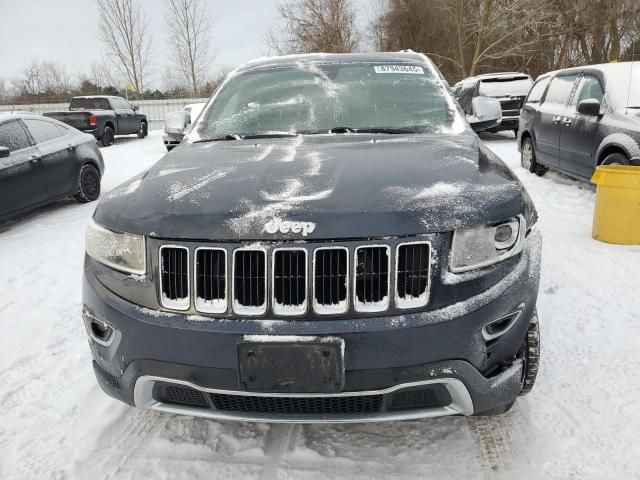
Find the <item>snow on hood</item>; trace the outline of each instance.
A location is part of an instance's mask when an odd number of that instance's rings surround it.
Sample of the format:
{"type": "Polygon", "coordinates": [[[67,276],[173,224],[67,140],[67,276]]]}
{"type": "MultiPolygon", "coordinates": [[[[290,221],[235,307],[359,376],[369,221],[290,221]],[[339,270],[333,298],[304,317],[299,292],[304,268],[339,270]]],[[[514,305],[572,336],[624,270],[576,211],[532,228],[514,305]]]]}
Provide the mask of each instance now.
{"type": "Polygon", "coordinates": [[[96,210],[95,221],[111,229],[168,238],[227,240],[268,240],[297,239],[295,234],[267,233],[263,226],[272,219],[316,223],[316,227],[307,239],[375,237],[450,231],[454,228],[504,220],[523,211],[522,189],[512,172],[473,135],[413,135],[393,136],[351,134],[310,136],[253,141],[242,140],[184,145],[168,154],[147,172],[128,181],[104,197],[96,210]]]}

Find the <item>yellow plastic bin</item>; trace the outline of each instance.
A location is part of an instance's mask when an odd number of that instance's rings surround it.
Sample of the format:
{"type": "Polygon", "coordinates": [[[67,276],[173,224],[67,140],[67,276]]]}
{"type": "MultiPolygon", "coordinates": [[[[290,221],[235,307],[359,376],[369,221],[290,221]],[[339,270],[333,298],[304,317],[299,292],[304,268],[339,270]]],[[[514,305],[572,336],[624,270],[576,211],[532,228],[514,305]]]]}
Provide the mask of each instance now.
{"type": "Polygon", "coordinates": [[[597,186],[592,233],[594,239],[615,244],[640,244],[640,166],[614,165],[606,165],[597,168],[591,180],[597,186]]]}

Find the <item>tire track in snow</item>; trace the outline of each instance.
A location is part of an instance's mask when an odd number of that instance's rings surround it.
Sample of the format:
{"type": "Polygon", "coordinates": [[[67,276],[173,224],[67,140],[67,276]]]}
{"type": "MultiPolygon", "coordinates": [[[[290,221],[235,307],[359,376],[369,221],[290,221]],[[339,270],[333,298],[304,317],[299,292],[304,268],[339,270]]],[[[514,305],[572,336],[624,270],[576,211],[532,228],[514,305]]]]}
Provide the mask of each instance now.
{"type": "Polygon", "coordinates": [[[527,406],[521,397],[510,411],[504,414],[490,417],[467,417],[467,425],[478,446],[479,459],[485,478],[506,479],[514,477],[514,472],[521,472],[528,479],[535,471],[537,459],[532,456],[532,452],[538,452],[535,456],[539,457],[540,449],[535,440],[535,427],[532,423],[527,413],[527,406]]]}
{"type": "Polygon", "coordinates": [[[277,477],[278,469],[280,468],[283,458],[287,452],[294,449],[297,443],[297,439],[300,434],[302,426],[298,424],[270,424],[270,428],[266,440],[266,449],[265,454],[267,461],[262,471],[260,478],[266,480],[270,480],[277,477]]]}

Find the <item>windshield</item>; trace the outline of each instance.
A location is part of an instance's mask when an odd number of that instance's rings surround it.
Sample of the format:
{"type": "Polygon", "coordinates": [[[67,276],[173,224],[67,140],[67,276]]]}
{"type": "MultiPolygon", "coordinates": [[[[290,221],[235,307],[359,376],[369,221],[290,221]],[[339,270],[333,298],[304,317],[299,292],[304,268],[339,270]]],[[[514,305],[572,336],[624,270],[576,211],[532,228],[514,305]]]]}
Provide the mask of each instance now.
{"type": "Polygon", "coordinates": [[[438,81],[427,66],[409,65],[360,64],[320,64],[300,63],[293,66],[254,70],[234,76],[222,88],[196,128],[195,140],[215,139],[231,135],[244,135],[278,133],[325,133],[332,129],[364,130],[369,129],[404,129],[412,131],[432,131],[450,127],[458,115],[452,102],[448,101],[438,81]]]}
{"type": "Polygon", "coordinates": [[[533,82],[529,77],[520,77],[516,78],[510,78],[502,79],[502,78],[482,80],[479,86],[479,95],[492,97],[515,96],[526,96],[533,82]]]}
{"type": "Polygon", "coordinates": [[[640,108],[640,62],[626,62],[615,64],[608,64],[606,70],[606,81],[605,90],[608,97],[613,100],[615,108],[622,108],[627,107],[640,108]]]}
{"type": "Polygon", "coordinates": [[[80,97],[78,98],[72,98],[69,109],[72,110],[109,110],[110,106],[108,100],[105,98],[84,98],[80,97]]]}
{"type": "Polygon", "coordinates": [[[631,107],[640,108],[640,62],[635,62],[630,72],[630,77],[628,85],[628,89],[626,93],[628,94],[628,99],[625,100],[625,104],[631,107]]]}

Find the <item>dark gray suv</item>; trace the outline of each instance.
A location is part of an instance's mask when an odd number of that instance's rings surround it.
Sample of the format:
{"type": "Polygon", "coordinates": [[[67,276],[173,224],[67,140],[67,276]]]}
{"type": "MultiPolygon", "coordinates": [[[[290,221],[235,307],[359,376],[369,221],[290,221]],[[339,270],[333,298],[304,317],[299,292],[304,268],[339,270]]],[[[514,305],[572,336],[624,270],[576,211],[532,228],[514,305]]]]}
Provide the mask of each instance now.
{"type": "Polygon", "coordinates": [[[640,62],[623,62],[574,68],[548,73],[537,79],[528,96],[521,111],[518,143],[521,153],[521,164],[525,168],[542,176],[550,168],[580,179],[590,179],[596,167],[601,164],[640,164],[640,62]]]}
{"type": "Polygon", "coordinates": [[[494,132],[512,130],[516,136],[519,128],[519,120],[520,110],[533,82],[529,75],[515,72],[503,72],[499,73],[485,74],[466,78],[453,86],[452,91],[466,114],[471,114],[472,108],[472,100],[479,96],[495,98],[500,102],[502,113],[502,119],[499,125],[488,131],[494,132]]]}
{"type": "Polygon", "coordinates": [[[535,208],[516,176],[474,134],[434,64],[421,54],[405,53],[286,56],[257,60],[235,70],[214,94],[183,143],[148,170],[103,197],[88,229],[84,272],[83,313],[98,381],[106,393],[137,407],[215,418],[283,422],[352,422],[501,413],[532,388],[538,366],[539,338],[536,310],[540,265],[540,242],[535,208]]]}

